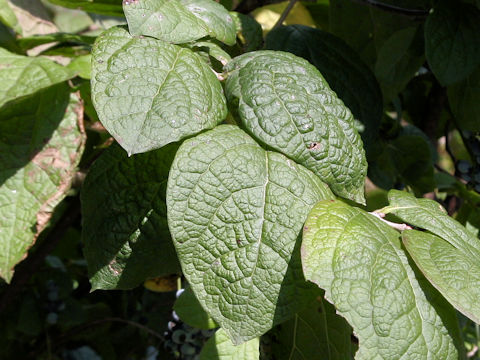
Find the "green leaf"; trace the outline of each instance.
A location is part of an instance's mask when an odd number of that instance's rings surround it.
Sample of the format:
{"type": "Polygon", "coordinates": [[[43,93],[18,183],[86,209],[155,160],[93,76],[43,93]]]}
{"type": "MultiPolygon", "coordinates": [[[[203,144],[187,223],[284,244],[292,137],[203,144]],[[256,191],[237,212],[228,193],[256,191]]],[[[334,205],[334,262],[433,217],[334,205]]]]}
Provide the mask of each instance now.
{"type": "Polygon", "coordinates": [[[428,199],[416,199],[413,195],[403,191],[394,190],[390,190],[388,194],[389,203],[390,205],[377,211],[387,214],[392,213],[404,221],[417,227],[425,229],[442,238],[452,245],[454,248],[466,250],[473,256],[478,256],[480,249],[480,242],[458,222],[447,214],[444,208],[438,202],[428,199]]]}
{"type": "Polygon", "coordinates": [[[476,67],[480,64],[480,10],[474,6],[460,2],[453,2],[444,0],[437,3],[433,11],[428,17],[425,24],[425,51],[428,62],[434,74],[442,85],[449,85],[462,80],[472,73],[476,67]]]}
{"type": "Polygon", "coordinates": [[[259,338],[255,338],[236,347],[230,340],[227,333],[223,329],[219,329],[207,342],[204,346],[200,354],[200,360],[256,360],[260,358],[259,345],[259,338]]]}
{"type": "Polygon", "coordinates": [[[128,153],[132,154],[149,151],[215,126],[225,118],[227,113],[226,104],[221,85],[214,74],[201,58],[190,50],[149,38],[132,37],[124,28],[114,27],[104,32],[96,41],[92,53],[92,100],[102,123],[128,153]]]}
{"type": "Polygon", "coordinates": [[[0,48],[0,81],[2,85],[0,89],[0,107],[10,100],[32,94],[39,90],[75,77],[75,72],[60,65],[46,58],[38,57],[30,57],[18,55],[9,52],[4,49],[0,48]]]}
{"type": "Polygon", "coordinates": [[[462,248],[456,248],[440,237],[427,233],[414,230],[407,230],[402,233],[402,238],[405,246],[417,265],[429,280],[455,308],[474,321],[480,324],[480,274],[480,251],[472,250],[477,256],[472,256],[471,251],[466,251],[462,248]]]}
{"type": "Polygon", "coordinates": [[[372,72],[355,51],[348,46],[342,39],[323,31],[301,25],[294,25],[276,28],[267,35],[265,48],[275,50],[280,50],[290,52],[307,60],[318,69],[332,89],[352,112],[355,118],[362,122],[364,129],[360,132],[368,154],[368,152],[373,150],[372,146],[377,137],[383,111],[382,96],[379,86],[372,72]]]}
{"type": "Polygon", "coordinates": [[[447,88],[447,92],[450,106],[458,124],[461,129],[476,132],[480,132],[480,102],[477,100],[480,99],[480,65],[471,75],[462,81],[447,88]]]}
{"type": "Polygon", "coordinates": [[[325,80],[315,67],[303,59],[289,53],[272,51],[259,51],[245,54],[234,59],[225,67],[226,71],[230,73],[226,85],[226,93],[230,102],[238,102],[238,113],[244,127],[256,138],[311,170],[327,183],[336,194],[364,204],[364,183],[367,169],[367,165],[361,140],[354,126],[354,120],[350,111],[329,87],[325,80]]]}
{"type": "Polygon", "coordinates": [[[82,35],[63,33],[53,33],[49,34],[41,35],[36,35],[28,37],[21,38],[17,40],[18,44],[21,49],[25,51],[33,48],[40,45],[56,42],[61,43],[65,43],[83,45],[91,45],[95,42],[95,37],[82,35]]]}
{"type": "Polygon", "coordinates": [[[319,297],[304,310],[295,315],[293,319],[279,325],[276,341],[272,343],[272,350],[275,359],[280,360],[286,359],[307,360],[343,360],[352,358],[352,345],[351,338],[352,330],[345,319],[336,314],[335,307],[320,297],[319,297]]]}
{"type": "Polygon", "coordinates": [[[192,287],[187,287],[176,301],[174,305],[174,310],[181,320],[187,324],[195,328],[204,329],[212,329],[218,327],[218,325],[208,314],[203,308],[197,299],[191,288],[192,287]]]}
{"type": "Polygon", "coordinates": [[[91,78],[91,56],[89,53],[88,55],[84,55],[76,57],[67,65],[67,67],[78,73],[78,76],[84,79],[90,80],[91,78]]]}
{"type": "Polygon", "coordinates": [[[407,84],[419,69],[425,61],[424,50],[424,42],[421,27],[417,26],[412,26],[400,30],[396,32],[387,39],[379,50],[377,55],[377,59],[374,70],[377,77],[381,85],[382,92],[386,101],[392,100],[398,93],[404,89],[407,84]]]}
{"type": "Polygon", "coordinates": [[[370,178],[376,185],[385,189],[391,189],[399,181],[410,186],[419,194],[423,194],[432,191],[435,187],[435,183],[433,170],[434,160],[434,154],[431,148],[428,137],[416,127],[411,125],[407,125],[401,129],[397,137],[385,143],[382,153],[373,161],[369,165],[368,173],[370,178]]]}
{"type": "Polygon", "coordinates": [[[215,38],[229,45],[235,44],[236,38],[235,24],[229,13],[223,6],[212,0],[123,0],[123,6],[129,28],[130,33],[135,36],[144,35],[151,36],[164,41],[174,43],[184,43],[199,39],[208,36],[215,38]]]}
{"type": "Polygon", "coordinates": [[[9,4],[7,0],[0,0],[0,22],[1,22],[5,25],[11,28],[18,34],[22,35],[23,32],[21,27],[15,14],[9,4]]]}
{"type": "Polygon", "coordinates": [[[351,325],[359,341],[359,349],[354,358],[358,359],[408,359],[421,358],[456,359],[460,357],[459,350],[462,346],[455,311],[421,275],[418,271],[411,267],[409,260],[401,246],[399,233],[372,215],[358,208],[351,207],[340,201],[323,201],[318,203],[309,215],[305,224],[302,246],[302,259],[304,272],[307,279],[314,282],[326,291],[325,297],[333,302],[339,314],[346,318],[351,325]]]}
{"type": "Polygon", "coordinates": [[[50,3],[64,7],[74,9],[81,10],[92,13],[114,16],[124,17],[122,6],[119,0],[48,0],[50,3]]]}
{"type": "Polygon", "coordinates": [[[262,26],[251,16],[243,14],[236,12],[230,12],[230,14],[235,23],[237,34],[238,39],[241,46],[242,53],[256,50],[262,47],[263,40],[262,26]]]}
{"type": "Polygon", "coordinates": [[[67,84],[60,84],[40,91],[32,96],[11,102],[0,109],[0,276],[9,282],[13,274],[13,267],[26,256],[26,252],[33,244],[50,219],[54,208],[65,196],[68,191],[83,150],[85,135],[76,124],[81,120],[83,109],[76,95],[70,94],[67,84]]]}
{"type": "Polygon", "coordinates": [[[238,127],[231,125],[221,125],[184,142],[178,151],[170,171],[167,194],[168,222],[183,271],[199,301],[217,323],[227,332],[234,343],[239,344],[263,334],[276,324],[286,320],[308,303],[312,292],[312,287],[304,281],[299,260],[298,238],[303,222],[312,206],[319,200],[333,198],[333,194],[313,173],[278,153],[266,151],[238,127]]]}
{"type": "Polygon", "coordinates": [[[85,180],[81,194],[83,221],[82,237],[85,244],[84,254],[87,261],[90,280],[93,289],[127,289],[135,287],[148,278],[174,273],[180,271],[178,262],[168,229],[166,214],[165,194],[169,168],[178,146],[172,144],[155,151],[130,157],[117,145],[110,147],[92,166],[85,180]]]}

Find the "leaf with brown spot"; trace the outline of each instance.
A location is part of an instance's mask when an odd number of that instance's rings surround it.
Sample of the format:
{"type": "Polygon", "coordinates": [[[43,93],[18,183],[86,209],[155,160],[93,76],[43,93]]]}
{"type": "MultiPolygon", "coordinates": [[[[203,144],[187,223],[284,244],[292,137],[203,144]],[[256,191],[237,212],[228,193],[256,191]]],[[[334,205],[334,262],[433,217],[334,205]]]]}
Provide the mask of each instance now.
{"type": "Polygon", "coordinates": [[[83,129],[83,106],[77,94],[72,93],[67,85],[63,83],[38,92],[32,96],[11,102],[0,109],[0,257],[0,276],[8,282],[12,279],[14,266],[26,257],[27,251],[33,244],[50,219],[55,208],[65,196],[70,187],[75,174],[75,170],[83,151],[85,140],[85,133],[83,129]]]}

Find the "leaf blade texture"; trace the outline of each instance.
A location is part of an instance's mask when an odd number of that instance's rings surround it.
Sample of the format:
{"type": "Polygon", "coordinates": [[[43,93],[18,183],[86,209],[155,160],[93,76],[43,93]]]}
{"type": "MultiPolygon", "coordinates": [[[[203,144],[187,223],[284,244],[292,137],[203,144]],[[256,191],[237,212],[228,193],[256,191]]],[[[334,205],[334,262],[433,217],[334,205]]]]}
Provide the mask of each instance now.
{"type": "Polygon", "coordinates": [[[480,63],[480,39],[478,35],[480,32],[480,10],[473,5],[461,3],[455,4],[448,1],[441,1],[436,4],[433,11],[428,17],[425,24],[425,51],[428,62],[434,74],[442,85],[450,85],[467,78],[480,63]]]}
{"type": "Polygon", "coordinates": [[[140,284],[148,278],[175,273],[180,270],[178,262],[168,229],[166,214],[165,194],[169,168],[177,148],[177,144],[171,144],[155,151],[130,157],[116,144],[105,151],[92,166],[84,182],[81,198],[83,221],[82,239],[85,245],[84,254],[87,261],[89,277],[93,289],[130,289],[140,284]]]}
{"type": "Polygon", "coordinates": [[[321,30],[301,25],[291,25],[277,28],[267,34],[265,49],[285,51],[290,52],[307,60],[318,69],[332,89],[351,111],[355,118],[361,122],[364,129],[360,132],[367,151],[367,155],[378,135],[383,109],[382,93],[373,73],[354,50],[347,45],[342,39],[321,30]]]}
{"type": "Polygon", "coordinates": [[[71,93],[67,84],[58,84],[46,89],[41,90],[34,95],[13,101],[0,108],[0,189],[0,276],[9,282],[13,274],[13,267],[24,258],[28,249],[32,246],[39,234],[47,224],[55,207],[67,195],[84,147],[85,135],[80,125],[83,108],[77,96],[71,93]]]}
{"type": "Polygon", "coordinates": [[[0,79],[2,86],[0,89],[0,107],[13,99],[33,94],[37,91],[62,82],[75,76],[75,72],[54,62],[50,59],[39,57],[30,57],[18,55],[10,52],[0,47],[0,79]]]}
{"type": "Polygon", "coordinates": [[[286,320],[309,302],[313,288],[305,282],[300,268],[297,239],[306,216],[312,205],[322,198],[333,198],[333,194],[313,173],[278,153],[267,152],[237,126],[221,125],[192,139],[186,140],[180,148],[170,171],[167,194],[168,222],[183,272],[199,301],[212,318],[227,332],[234,343],[239,344],[265,333],[276,323],[286,320]]]}
{"type": "Polygon", "coordinates": [[[242,55],[232,60],[224,69],[229,73],[226,85],[226,92],[229,102],[238,104],[238,115],[247,131],[256,138],[311,170],[327,183],[336,194],[364,204],[364,184],[367,168],[364,150],[350,111],[329,87],[325,80],[315,67],[303,59],[289,53],[265,50],[242,55]]]}
{"type": "Polygon", "coordinates": [[[92,100],[103,125],[129,154],[140,153],[159,148],[205,129],[212,128],[225,118],[227,109],[221,85],[213,73],[203,60],[190,50],[149,38],[132,37],[124,28],[114,27],[104,32],[96,41],[92,51],[92,100]]]}
{"type": "Polygon", "coordinates": [[[259,347],[260,343],[259,338],[255,338],[237,346],[232,343],[229,338],[227,333],[222,329],[220,328],[205,344],[200,354],[200,360],[208,360],[212,359],[225,360],[242,360],[246,359],[251,360],[258,360],[260,357],[259,347]]]}
{"type": "Polygon", "coordinates": [[[317,204],[310,214],[305,224],[302,246],[302,262],[306,278],[325,290],[325,297],[335,305],[337,312],[349,322],[359,340],[359,349],[354,358],[358,359],[378,359],[425,358],[459,359],[460,340],[455,311],[417,271],[411,267],[406,253],[402,250],[399,233],[373,216],[358,208],[351,207],[339,201],[322,201],[317,204]]]}
{"type": "Polygon", "coordinates": [[[135,36],[145,35],[154,37],[160,40],[177,44],[190,42],[208,36],[218,39],[228,45],[235,44],[236,34],[235,25],[229,13],[222,5],[210,0],[124,0],[123,7],[127,20],[130,33],[135,36]]]}

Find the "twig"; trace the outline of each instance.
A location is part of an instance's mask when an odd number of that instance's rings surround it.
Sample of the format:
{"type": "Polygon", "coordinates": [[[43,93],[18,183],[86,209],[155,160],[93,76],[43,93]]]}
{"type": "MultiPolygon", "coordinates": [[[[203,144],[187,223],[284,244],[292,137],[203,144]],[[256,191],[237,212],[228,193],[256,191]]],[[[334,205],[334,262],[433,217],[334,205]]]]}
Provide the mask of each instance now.
{"type": "Polygon", "coordinates": [[[385,214],[376,212],[370,212],[370,214],[371,214],[379,219],[384,222],[391,227],[397,230],[401,231],[409,229],[412,229],[412,227],[406,224],[400,224],[389,221],[385,219],[384,220],[385,214]]]}
{"type": "Polygon", "coordinates": [[[23,262],[19,264],[15,272],[11,283],[7,288],[0,301],[0,313],[6,310],[10,303],[16,300],[31,276],[37,272],[37,268],[42,264],[46,256],[53,251],[60,240],[64,235],[70,226],[76,221],[80,214],[80,203],[78,198],[74,198],[70,203],[68,208],[62,216],[57,222],[44,240],[32,254],[26,258],[23,262]]]}
{"type": "Polygon", "coordinates": [[[405,8],[385,3],[375,0],[353,0],[353,1],[364,4],[369,6],[378,8],[382,10],[398,14],[404,16],[412,17],[417,18],[424,18],[428,16],[429,10],[405,8]]]}
{"type": "Polygon", "coordinates": [[[272,30],[282,25],[285,20],[290,12],[297,2],[299,0],[290,0],[287,6],[273,27],[272,30]]]}
{"type": "Polygon", "coordinates": [[[446,122],[444,133],[445,135],[445,149],[447,153],[450,157],[454,165],[457,161],[451,149],[449,142],[449,121],[446,122]]]}

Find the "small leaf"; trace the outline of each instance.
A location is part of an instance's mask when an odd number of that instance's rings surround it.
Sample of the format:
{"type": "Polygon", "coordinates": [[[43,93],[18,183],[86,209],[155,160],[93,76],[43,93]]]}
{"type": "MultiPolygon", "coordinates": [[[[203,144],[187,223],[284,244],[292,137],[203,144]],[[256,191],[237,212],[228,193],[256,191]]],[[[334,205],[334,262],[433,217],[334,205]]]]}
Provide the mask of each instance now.
{"type": "Polygon", "coordinates": [[[130,289],[140,284],[147,278],[170,274],[180,270],[178,262],[168,229],[166,214],[165,194],[168,172],[177,148],[175,143],[158,150],[130,157],[118,145],[112,145],[92,166],[85,180],[81,194],[83,221],[82,237],[85,244],[84,254],[88,264],[88,270],[92,289],[130,289]]]}
{"type": "Polygon", "coordinates": [[[123,12],[121,4],[119,0],[48,0],[50,3],[72,9],[76,9],[81,10],[92,13],[106,15],[120,17],[124,17],[123,12]]]}
{"type": "Polygon", "coordinates": [[[67,84],[60,84],[40,91],[32,96],[11,102],[2,107],[0,113],[0,276],[9,282],[13,274],[13,267],[26,256],[26,252],[33,244],[50,219],[55,206],[66,196],[83,151],[85,135],[79,128],[83,114],[83,109],[76,94],[70,94],[67,84]]]}
{"type": "Polygon", "coordinates": [[[362,122],[364,129],[360,131],[363,142],[367,148],[367,152],[373,150],[372,146],[377,137],[383,111],[382,95],[378,84],[373,73],[354,50],[349,47],[342,39],[323,31],[302,25],[293,25],[275,29],[268,34],[265,47],[268,49],[285,51],[290,52],[307,60],[318,69],[332,89],[352,112],[354,116],[362,122]]]}
{"type": "Polygon", "coordinates": [[[23,51],[28,50],[40,45],[52,43],[54,42],[59,43],[68,43],[81,45],[85,46],[89,46],[93,44],[96,37],[66,33],[50,33],[43,35],[37,35],[26,37],[21,38],[17,40],[19,46],[23,51]]]}
{"type": "Polygon", "coordinates": [[[278,153],[266,151],[238,127],[230,125],[221,125],[184,142],[179,149],[170,171],[167,193],[168,221],[184,274],[201,304],[218,324],[227,332],[234,343],[239,344],[263,334],[276,324],[288,319],[308,303],[312,295],[312,288],[304,281],[300,266],[297,240],[303,223],[311,207],[319,200],[333,198],[333,194],[313,173],[278,153]]]}
{"type": "Polygon", "coordinates": [[[405,246],[417,265],[429,280],[443,295],[448,301],[467,317],[480,324],[480,267],[479,263],[480,255],[480,251],[473,251],[477,254],[474,258],[469,252],[456,248],[440,237],[427,233],[414,230],[408,230],[401,233],[405,246]]]}
{"type": "Polygon", "coordinates": [[[394,190],[390,190],[388,194],[389,203],[390,205],[378,211],[385,213],[392,213],[404,221],[417,227],[423,228],[444,239],[457,249],[463,249],[471,253],[475,258],[480,250],[480,242],[458,222],[448,215],[443,207],[435,201],[423,198],[417,200],[413,195],[403,191],[394,190]]]}
{"type": "Polygon", "coordinates": [[[84,55],[76,57],[66,66],[77,73],[78,73],[78,76],[84,79],[90,80],[91,78],[91,56],[89,53],[88,55],[84,55]]]}
{"type": "Polygon", "coordinates": [[[399,233],[380,220],[360,209],[349,206],[339,201],[320,201],[311,212],[305,224],[302,246],[302,262],[306,278],[326,290],[325,297],[332,301],[339,314],[346,318],[351,325],[359,341],[359,349],[355,356],[356,360],[369,359],[412,359],[417,358],[460,359],[462,343],[459,333],[455,311],[443,298],[410,264],[409,260],[401,246],[399,233]]]}
{"type": "Polygon", "coordinates": [[[11,28],[18,34],[22,35],[23,32],[21,27],[15,14],[9,4],[7,0],[0,0],[0,21],[5,25],[11,28]]]}
{"type": "Polygon", "coordinates": [[[174,310],[181,320],[187,324],[195,328],[204,329],[210,329],[217,328],[218,324],[213,320],[203,308],[197,299],[191,288],[192,287],[187,287],[182,293],[176,301],[174,305],[174,310]]]}
{"type": "Polygon", "coordinates": [[[474,132],[480,132],[480,101],[477,100],[480,99],[480,65],[472,74],[462,81],[453,85],[448,87],[447,90],[450,107],[455,117],[459,127],[463,130],[468,130],[474,132]]]}
{"type": "Polygon", "coordinates": [[[149,38],[132,37],[124,28],[114,27],[101,34],[95,43],[92,53],[92,100],[103,125],[129,154],[140,153],[159,148],[165,145],[214,126],[223,120],[227,113],[222,87],[214,74],[201,58],[190,50],[149,38]]]}
{"type": "Polygon", "coordinates": [[[135,36],[144,35],[151,36],[164,41],[174,43],[185,43],[199,39],[208,36],[215,38],[229,45],[235,44],[236,38],[236,34],[234,22],[229,13],[223,6],[212,0],[124,0],[123,5],[129,28],[130,33],[135,36]]]}
{"type": "Polygon", "coordinates": [[[293,319],[279,325],[276,339],[279,340],[272,343],[272,350],[275,359],[280,360],[286,359],[311,360],[343,360],[352,358],[352,345],[351,338],[352,330],[344,318],[336,314],[335,307],[320,297],[315,300],[306,309],[295,315],[293,319]]]}
{"type": "Polygon", "coordinates": [[[46,58],[38,57],[30,57],[18,55],[9,52],[4,49],[0,48],[0,81],[3,85],[0,89],[0,106],[13,99],[32,94],[39,90],[62,82],[75,76],[75,72],[60,65],[46,58]]]}
{"type": "Polygon", "coordinates": [[[204,346],[200,354],[200,360],[258,360],[260,356],[259,347],[259,338],[255,338],[240,345],[236,346],[231,342],[227,334],[223,329],[219,329],[207,342],[204,346]]]}
{"type": "Polygon", "coordinates": [[[425,51],[428,62],[434,74],[442,85],[449,85],[455,83],[464,79],[473,72],[476,67],[480,64],[480,10],[474,6],[460,2],[452,2],[448,0],[442,0],[437,3],[432,12],[428,17],[425,24],[425,51]]]}
{"type": "Polygon", "coordinates": [[[225,68],[229,74],[226,85],[226,92],[230,102],[238,102],[238,114],[245,128],[261,141],[311,170],[330,186],[336,194],[364,204],[364,183],[367,169],[367,165],[361,140],[354,126],[354,120],[350,111],[329,87],[325,80],[315,67],[305,60],[288,53],[272,51],[259,51],[242,55],[232,60],[225,68]]]}

